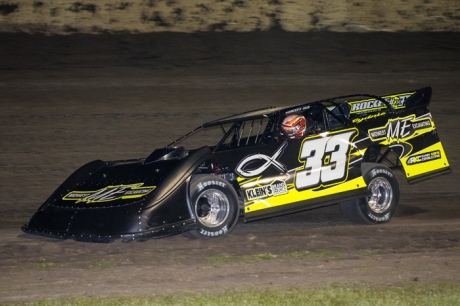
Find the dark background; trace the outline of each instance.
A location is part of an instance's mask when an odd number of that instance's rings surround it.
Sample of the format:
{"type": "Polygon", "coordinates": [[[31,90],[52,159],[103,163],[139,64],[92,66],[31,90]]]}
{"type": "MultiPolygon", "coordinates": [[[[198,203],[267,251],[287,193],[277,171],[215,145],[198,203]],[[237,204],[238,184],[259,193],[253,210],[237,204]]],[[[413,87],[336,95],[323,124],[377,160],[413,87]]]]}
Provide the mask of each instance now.
{"type": "Polygon", "coordinates": [[[399,285],[407,283],[459,282],[459,238],[460,232],[459,174],[460,33],[338,33],[324,32],[292,33],[275,30],[266,32],[238,33],[229,32],[184,34],[178,33],[50,36],[15,33],[0,33],[0,204],[0,301],[20,301],[72,295],[110,296],[121,295],[161,295],[170,292],[198,292],[229,289],[252,285],[265,287],[271,284],[287,288],[308,288],[333,282],[385,285],[399,285]],[[432,85],[433,93],[430,109],[453,171],[448,175],[411,185],[398,173],[402,196],[397,214],[388,224],[380,226],[354,226],[342,217],[337,206],[237,226],[232,234],[216,240],[192,241],[180,236],[134,244],[117,243],[104,245],[47,239],[21,233],[20,228],[63,180],[84,163],[95,159],[110,160],[147,157],[154,149],[165,145],[204,122],[232,114],[268,106],[292,105],[345,94],[364,93],[383,95],[408,91],[432,85]],[[285,254],[338,251],[339,259],[327,257],[294,259],[285,254]],[[214,263],[214,256],[236,258],[236,263],[214,263]],[[273,261],[263,262],[253,259],[259,254],[274,254],[273,261]]]}

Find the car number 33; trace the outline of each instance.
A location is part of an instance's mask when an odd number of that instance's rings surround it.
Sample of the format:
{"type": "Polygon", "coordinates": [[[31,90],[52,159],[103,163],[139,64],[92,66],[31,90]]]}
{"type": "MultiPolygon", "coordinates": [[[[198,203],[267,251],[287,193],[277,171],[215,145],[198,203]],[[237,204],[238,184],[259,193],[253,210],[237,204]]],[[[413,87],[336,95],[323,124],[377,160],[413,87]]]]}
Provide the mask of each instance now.
{"type": "Polygon", "coordinates": [[[353,137],[357,134],[357,130],[355,129],[346,132],[324,137],[307,138],[302,144],[299,156],[299,160],[304,163],[304,168],[295,172],[295,186],[297,190],[302,190],[319,186],[323,184],[330,184],[342,181],[346,179],[347,175],[349,160],[348,156],[351,149],[351,142],[353,137]]]}

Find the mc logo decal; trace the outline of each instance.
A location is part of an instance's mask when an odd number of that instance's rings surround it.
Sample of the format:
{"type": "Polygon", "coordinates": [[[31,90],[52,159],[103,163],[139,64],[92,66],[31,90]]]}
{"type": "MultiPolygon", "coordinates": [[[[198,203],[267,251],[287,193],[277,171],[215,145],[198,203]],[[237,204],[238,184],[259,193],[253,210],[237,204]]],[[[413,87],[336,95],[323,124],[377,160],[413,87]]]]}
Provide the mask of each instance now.
{"type": "Polygon", "coordinates": [[[408,155],[412,150],[412,145],[406,142],[407,141],[422,134],[428,130],[434,130],[434,125],[430,117],[420,118],[415,118],[415,115],[411,115],[406,117],[400,118],[390,119],[384,127],[375,128],[368,131],[370,139],[375,142],[379,142],[380,141],[392,147],[399,146],[401,150],[400,158],[408,155]]]}
{"type": "Polygon", "coordinates": [[[92,203],[105,202],[119,200],[138,198],[144,197],[156,188],[156,186],[141,186],[145,183],[139,183],[135,184],[125,185],[108,186],[104,188],[94,191],[72,191],[61,199],[66,200],[75,201],[75,205],[82,202],[88,204],[92,203]]]}

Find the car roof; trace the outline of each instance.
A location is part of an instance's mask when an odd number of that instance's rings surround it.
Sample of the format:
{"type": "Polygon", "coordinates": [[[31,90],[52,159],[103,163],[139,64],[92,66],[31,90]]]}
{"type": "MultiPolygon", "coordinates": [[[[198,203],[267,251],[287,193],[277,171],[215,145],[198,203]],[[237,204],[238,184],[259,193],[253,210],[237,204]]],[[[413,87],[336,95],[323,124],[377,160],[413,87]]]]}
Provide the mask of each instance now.
{"type": "Polygon", "coordinates": [[[275,113],[287,110],[305,105],[306,104],[294,106],[272,107],[268,107],[260,109],[233,115],[212,121],[204,123],[201,127],[208,127],[230,123],[238,121],[242,121],[269,117],[275,114],[275,113]]]}
{"type": "MultiPolygon", "coordinates": [[[[208,127],[230,123],[240,121],[258,119],[270,117],[278,113],[288,114],[289,113],[301,110],[305,110],[314,105],[323,104],[330,102],[332,102],[335,98],[328,99],[287,106],[275,107],[272,106],[250,111],[237,114],[204,123],[201,127],[205,128],[208,127]]],[[[338,98],[342,97],[337,97],[338,98]]]]}
{"type": "MultiPolygon", "coordinates": [[[[241,113],[215,120],[207,122],[201,125],[202,128],[210,127],[240,121],[259,119],[270,117],[278,113],[287,114],[308,109],[314,105],[322,105],[324,108],[335,107],[344,103],[348,103],[360,101],[364,98],[370,98],[379,100],[388,105],[390,111],[394,111],[387,101],[382,99],[401,94],[396,94],[389,96],[379,96],[367,94],[354,94],[335,97],[311,102],[288,106],[276,107],[268,107],[251,111],[241,113]],[[349,100],[349,98],[355,98],[355,99],[349,100]],[[356,99],[356,98],[360,97],[360,99],[356,99]]],[[[427,87],[419,90],[424,92],[427,91],[431,94],[431,88],[427,87]]],[[[405,93],[413,95],[415,91],[405,93]]]]}

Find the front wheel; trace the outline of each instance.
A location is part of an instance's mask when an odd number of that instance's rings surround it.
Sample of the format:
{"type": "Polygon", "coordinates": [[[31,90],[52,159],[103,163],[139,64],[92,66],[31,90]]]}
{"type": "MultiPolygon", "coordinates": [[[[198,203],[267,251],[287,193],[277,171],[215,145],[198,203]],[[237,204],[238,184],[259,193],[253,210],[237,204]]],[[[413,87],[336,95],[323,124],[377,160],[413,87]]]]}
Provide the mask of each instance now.
{"type": "Polygon", "coordinates": [[[344,216],[351,221],[357,223],[378,224],[388,222],[396,210],[399,202],[399,185],[392,171],[383,165],[371,163],[362,163],[362,172],[364,179],[367,183],[371,195],[367,197],[352,200],[340,203],[339,205],[344,216]]]}
{"type": "Polygon", "coordinates": [[[238,220],[239,212],[238,197],[232,185],[227,181],[217,176],[211,175],[200,175],[193,177],[190,186],[190,202],[192,211],[195,216],[199,230],[194,230],[182,233],[189,238],[195,238],[214,237],[221,236],[230,232],[235,226],[238,220]]]}

